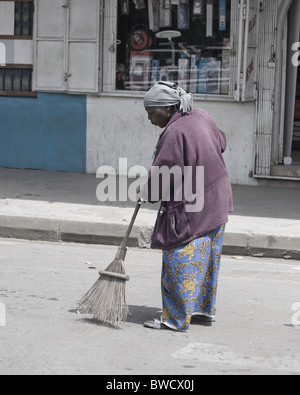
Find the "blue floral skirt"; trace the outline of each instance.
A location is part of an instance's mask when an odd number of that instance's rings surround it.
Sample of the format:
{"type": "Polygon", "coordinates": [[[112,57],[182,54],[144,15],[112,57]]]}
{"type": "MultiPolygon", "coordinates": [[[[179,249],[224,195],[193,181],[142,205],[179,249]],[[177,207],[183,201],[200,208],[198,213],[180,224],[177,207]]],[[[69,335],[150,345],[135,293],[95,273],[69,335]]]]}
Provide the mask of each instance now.
{"type": "Polygon", "coordinates": [[[203,315],[209,317],[214,318],[216,310],[216,299],[218,280],[225,228],[225,224],[215,230],[195,240],[188,244],[175,249],[163,251],[162,286],[163,311],[161,319],[161,322],[172,329],[180,331],[188,331],[190,326],[191,320],[193,315],[203,315]]]}

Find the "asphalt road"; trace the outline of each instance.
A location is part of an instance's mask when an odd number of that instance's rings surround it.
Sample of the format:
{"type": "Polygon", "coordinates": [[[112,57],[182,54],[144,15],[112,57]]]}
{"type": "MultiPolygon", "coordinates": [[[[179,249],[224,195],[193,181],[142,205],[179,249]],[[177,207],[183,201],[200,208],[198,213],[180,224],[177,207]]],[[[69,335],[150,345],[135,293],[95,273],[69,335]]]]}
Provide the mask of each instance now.
{"type": "Polygon", "coordinates": [[[112,261],[116,252],[116,247],[38,242],[0,239],[0,375],[103,375],[128,376],[143,375],[148,378],[158,375],[193,376],[213,374],[218,375],[283,375],[298,375],[300,371],[300,294],[299,290],[300,270],[299,261],[279,260],[224,256],[219,280],[217,322],[211,327],[204,327],[195,323],[188,334],[166,330],[156,331],[143,327],[143,321],[159,316],[161,307],[160,284],[161,255],[159,251],[129,249],[126,260],[126,271],[131,278],[127,286],[127,300],[132,314],[120,329],[115,329],[78,314],[75,304],[98,278],[97,269],[105,269],[112,261]]]}

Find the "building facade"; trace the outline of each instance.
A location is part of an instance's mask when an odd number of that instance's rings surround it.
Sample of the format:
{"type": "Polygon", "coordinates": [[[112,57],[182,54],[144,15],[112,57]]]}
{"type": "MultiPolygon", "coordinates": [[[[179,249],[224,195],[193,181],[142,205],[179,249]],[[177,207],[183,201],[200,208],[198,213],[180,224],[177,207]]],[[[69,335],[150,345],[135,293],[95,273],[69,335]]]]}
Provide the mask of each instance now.
{"type": "Polygon", "coordinates": [[[289,181],[294,185],[299,185],[300,175],[299,98],[300,5],[298,0],[61,0],[0,1],[0,166],[7,167],[93,173],[101,166],[113,166],[118,172],[120,158],[127,158],[128,168],[137,165],[150,167],[159,132],[150,124],[143,106],[144,94],[158,78],[173,81],[194,94],[194,106],[207,110],[227,136],[228,144],[225,160],[233,183],[243,185],[258,185],[261,180],[289,181]]]}

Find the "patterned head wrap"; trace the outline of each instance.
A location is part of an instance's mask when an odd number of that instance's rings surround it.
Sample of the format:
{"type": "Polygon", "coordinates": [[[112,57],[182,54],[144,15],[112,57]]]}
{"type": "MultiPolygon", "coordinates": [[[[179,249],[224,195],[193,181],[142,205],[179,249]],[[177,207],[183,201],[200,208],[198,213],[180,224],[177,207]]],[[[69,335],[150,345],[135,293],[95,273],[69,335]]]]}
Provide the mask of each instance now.
{"type": "Polygon", "coordinates": [[[185,115],[190,114],[193,110],[193,98],[192,94],[186,92],[182,88],[178,87],[175,83],[162,81],[159,81],[149,90],[144,99],[144,107],[164,107],[173,106],[180,103],[180,110],[184,116],[185,115]]]}

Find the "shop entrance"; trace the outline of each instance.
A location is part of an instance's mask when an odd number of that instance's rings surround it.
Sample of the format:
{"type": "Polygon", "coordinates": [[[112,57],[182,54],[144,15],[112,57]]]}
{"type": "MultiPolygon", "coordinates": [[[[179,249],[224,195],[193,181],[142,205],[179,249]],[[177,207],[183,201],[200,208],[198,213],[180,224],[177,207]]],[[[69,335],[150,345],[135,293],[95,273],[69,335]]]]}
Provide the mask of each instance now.
{"type": "Polygon", "coordinates": [[[284,133],[283,146],[283,163],[286,165],[296,165],[300,166],[300,149],[299,126],[300,122],[299,105],[299,93],[297,89],[299,82],[299,71],[298,62],[295,62],[295,54],[297,54],[298,46],[300,39],[300,6],[298,0],[293,0],[289,9],[287,16],[287,55],[286,78],[285,107],[284,133]]]}
{"type": "Polygon", "coordinates": [[[284,39],[282,49],[283,57],[282,61],[281,104],[281,117],[280,126],[278,154],[278,160],[275,159],[275,165],[272,166],[272,176],[300,178],[300,76],[298,62],[295,64],[295,57],[299,50],[298,43],[300,47],[300,1],[294,0],[290,2],[283,28],[283,35],[284,39]]]}

